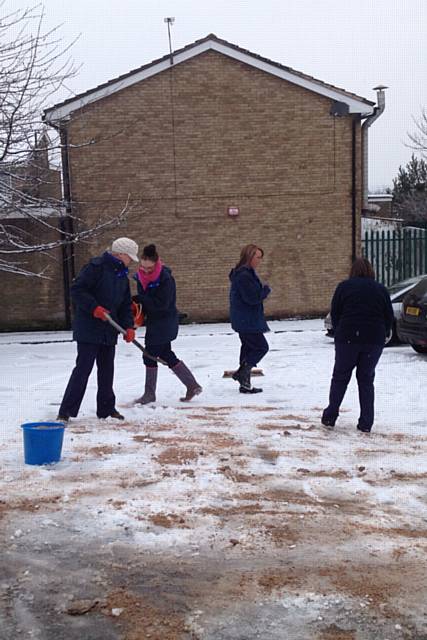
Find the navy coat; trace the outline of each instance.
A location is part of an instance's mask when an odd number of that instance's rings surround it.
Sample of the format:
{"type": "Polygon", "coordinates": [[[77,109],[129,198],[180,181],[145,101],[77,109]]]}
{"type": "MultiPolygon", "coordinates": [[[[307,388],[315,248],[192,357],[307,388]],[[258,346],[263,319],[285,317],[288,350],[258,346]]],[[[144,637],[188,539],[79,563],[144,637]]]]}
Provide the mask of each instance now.
{"type": "Polygon", "coordinates": [[[137,288],[138,294],[133,298],[141,304],[145,315],[146,334],[145,339],[146,345],[162,345],[172,341],[178,336],[178,313],[176,305],[176,285],[170,269],[163,265],[159,278],[155,281],[149,284],[145,292],[138,278],[137,273],[134,277],[137,282],[137,288]]]}
{"type": "Polygon", "coordinates": [[[93,317],[92,313],[97,306],[101,306],[110,311],[110,316],[125,329],[133,327],[133,318],[131,310],[131,298],[127,270],[123,263],[106,251],[102,256],[94,258],[83,268],[71,286],[71,295],[74,305],[75,312],[73,324],[73,339],[79,342],[95,344],[116,345],[118,332],[108,322],[93,317]]]}
{"type": "Polygon", "coordinates": [[[336,342],[341,342],[378,345],[384,345],[386,337],[391,331],[393,320],[393,310],[389,294],[386,288],[372,278],[364,277],[354,277],[341,282],[336,288],[331,305],[331,317],[336,342]]]}
{"type": "Polygon", "coordinates": [[[230,317],[232,328],[239,333],[264,333],[270,331],[264,317],[263,301],[269,294],[271,290],[267,285],[263,285],[257,275],[254,269],[246,266],[242,266],[237,269],[232,269],[229,276],[231,282],[230,295],[230,317]]]}

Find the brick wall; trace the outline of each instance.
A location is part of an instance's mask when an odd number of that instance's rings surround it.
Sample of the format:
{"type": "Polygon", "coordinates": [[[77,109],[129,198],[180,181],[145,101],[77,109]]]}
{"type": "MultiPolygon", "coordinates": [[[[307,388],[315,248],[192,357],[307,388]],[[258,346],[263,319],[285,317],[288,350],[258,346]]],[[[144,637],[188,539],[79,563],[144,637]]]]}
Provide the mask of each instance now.
{"type": "MultiPolygon", "coordinates": [[[[212,51],[210,51],[75,112],[69,126],[70,142],[78,145],[95,139],[96,143],[72,148],[70,155],[72,198],[78,202],[76,213],[88,222],[118,213],[129,196],[130,211],[126,224],[88,247],[76,247],[77,269],[92,255],[104,250],[113,236],[128,235],[143,245],[155,241],[163,260],[172,268],[177,281],[179,308],[196,320],[226,320],[228,313],[228,273],[244,244],[254,242],[265,249],[265,257],[259,274],[271,284],[273,292],[266,304],[266,314],[277,317],[325,313],[337,282],[348,274],[351,258],[351,117],[335,118],[329,115],[330,100],[212,51]],[[240,207],[238,218],[227,217],[228,206],[240,207]]],[[[358,211],[361,206],[360,127],[357,123],[358,211]]],[[[361,234],[358,220],[357,238],[361,234]]]]}
{"type": "MultiPolygon", "coordinates": [[[[2,303],[0,307],[0,331],[11,331],[61,329],[65,328],[65,318],[61,250],[57,249],[48,254],[38,253],[17,256],[16,261],[29,271],[43,272],[44,278],[25,276],[10,273],[0,272],[2,299],[2,303]]],[[[41,242],[46,242],[57,239],[57,232],[50,230],[44,229],[27,219],[20,218],[15,220],[8,219],[8,223],[13,224],[41,242]]],[[[53,226],[58,222],[53,218],[46,218],[53,226]]]]}

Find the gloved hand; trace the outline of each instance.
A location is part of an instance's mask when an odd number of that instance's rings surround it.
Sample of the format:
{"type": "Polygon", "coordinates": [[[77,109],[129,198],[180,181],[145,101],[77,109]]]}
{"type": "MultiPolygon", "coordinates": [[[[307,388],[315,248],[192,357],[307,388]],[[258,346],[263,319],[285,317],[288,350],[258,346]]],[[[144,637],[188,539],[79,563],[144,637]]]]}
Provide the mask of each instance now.
{"type": "Polygon", "coordinates": [[[110,311],[101,306],[97,306],[93,311],[93,316],[98,319],[105,321],[106,321],[106,314],[110,314],[110,311]]]}
{"type": "Polygon", "coordinates": [[[272,290],[270,286],[268,284],[264,284],[263,287],[263,291],[264,297],[266,297],[270,294],[272,290]]]}
{"type": "Polygon", "coordinates": [[[128,343],[132,342],[135,338],[135,331],[133,328],[129,328],[126,330],[126,334],[123,335],[124,340],[128,343]]]}

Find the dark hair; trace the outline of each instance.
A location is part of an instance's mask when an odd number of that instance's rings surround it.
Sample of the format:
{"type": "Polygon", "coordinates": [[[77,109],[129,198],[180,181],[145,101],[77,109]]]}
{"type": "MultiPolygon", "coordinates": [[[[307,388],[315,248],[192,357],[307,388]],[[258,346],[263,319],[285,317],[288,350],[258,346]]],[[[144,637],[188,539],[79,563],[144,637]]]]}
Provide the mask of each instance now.
{"type": "Polygon", "coordinates": [[[249,265],[252,259],[255,255],[258,250],[261,252],[262,256],[264,255],[264,251],[256,245],[252,244],[248,244],[243,247],[241,251],[239,261],[236,265],[236,269],[240,268],[241,266],[245,266],[249,265]]]}
{"type": "Polygon", "coordinates": [[[365,277],[375,279],[375,272],[369,260],[365,258],[360,257],[356,258],[352,265],[350,272],[350,278],[357,277],[365,277]]]}
{"type": "Polygon", "coordinates": [[[159,258],[159,256],[157,252],[156,247],[153,243],[144,247],[141,258],[149,260],[156,263],[159,258]]]}

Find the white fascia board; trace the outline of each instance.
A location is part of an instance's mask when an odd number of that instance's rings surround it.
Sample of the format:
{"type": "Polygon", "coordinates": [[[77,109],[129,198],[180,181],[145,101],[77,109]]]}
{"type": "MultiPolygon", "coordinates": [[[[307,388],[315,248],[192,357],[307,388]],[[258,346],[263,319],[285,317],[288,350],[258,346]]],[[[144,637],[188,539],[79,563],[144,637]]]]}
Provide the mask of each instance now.
{"type": "MultiPolygon", "coordinates": [[[[359,113],[365,116],[373,114],[373,107],[364,102],[333,89],[295,74],[218,42],[208,40],[173,56],[173,67],[209,50],[213,50],[253,67],[311,91],[336,101],[345,102],[349,107],[350,113],[359,113]]],[[[46,109],[46,121],[50,123],[57,123],[62,120],[67,119],[72,112],[98,100],[108,96],[168,69],[172,66],[169,57],[162,61],[108,85],[56,108],[46,109]]]]}

